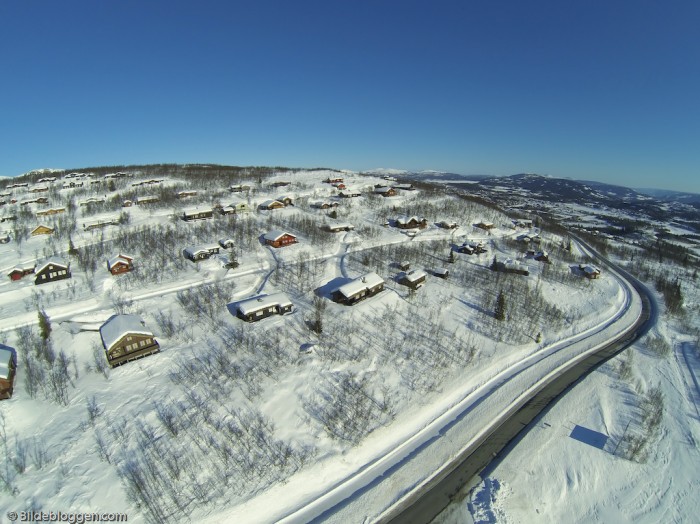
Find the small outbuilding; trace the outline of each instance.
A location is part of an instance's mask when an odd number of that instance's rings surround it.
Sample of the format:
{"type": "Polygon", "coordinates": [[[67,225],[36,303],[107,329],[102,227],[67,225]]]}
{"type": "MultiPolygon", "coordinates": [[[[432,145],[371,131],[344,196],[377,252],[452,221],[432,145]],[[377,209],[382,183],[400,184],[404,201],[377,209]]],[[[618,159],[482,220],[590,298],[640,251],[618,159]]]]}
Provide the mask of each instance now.
{"type": "Polygon", "coordinates": [[[593,279],[597,279],[600,277],[601,273],[600,269],[594,266],[589,265],[579,264],[579,269],[583,274],[586,278],[593,279]]]}
{"type": "Polygon", "coordinates": [[[8,277],[13,281],[17,281],[26,276],[35,272],[35,263],[20,265],[15,267],[8,273],[8,277]]]}
{"type": "Polygon", "coordinates": [[[35,229],[30,232],[31,236],[45,235],[52,234],[55,232],[54,228],[48,226],[42,225],[38,225],[35,229]]]}
{"type": "Polygon", "coordinates": [[[138,315],[129,314],[125,315],[115,315],[109,318],[99,329],[107,360],[111,367],[115,367],[130,361],[160,352],[159,344],[151,331],[147,329],[142,319],[138,315]]]}

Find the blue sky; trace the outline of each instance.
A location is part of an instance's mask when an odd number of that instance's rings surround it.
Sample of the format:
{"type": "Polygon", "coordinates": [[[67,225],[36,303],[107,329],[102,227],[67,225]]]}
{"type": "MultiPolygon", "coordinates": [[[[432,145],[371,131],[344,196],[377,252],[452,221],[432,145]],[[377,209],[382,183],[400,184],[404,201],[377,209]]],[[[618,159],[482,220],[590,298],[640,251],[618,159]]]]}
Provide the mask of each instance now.
{"type": "Polygon", "coordinates": [[[47,2],[28,0],[0,3],[0,175],[13,176],[39,167],[73,167],[143,163],[192,162],[249,165],[324,166],[362,170],[379,167],[446,170],[459,173],[509,175],[522,171],[637,186],[700,192],[700,3],[695,0],[659,1],[462,1],[458,2],[368,1],[338,2],[124,1],[47,2]]]}

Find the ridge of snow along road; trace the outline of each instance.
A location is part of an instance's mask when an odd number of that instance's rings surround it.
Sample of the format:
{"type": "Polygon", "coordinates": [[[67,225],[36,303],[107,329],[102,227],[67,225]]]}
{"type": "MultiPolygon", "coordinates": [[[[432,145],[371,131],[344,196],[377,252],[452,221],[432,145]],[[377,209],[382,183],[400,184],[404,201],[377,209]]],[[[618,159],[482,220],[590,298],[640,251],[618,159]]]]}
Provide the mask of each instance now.
{"type": "Polygon", "coordinates": [[[320,518],[332,521],[356,521],[360,513],[376,520],[399,504],[412,492],[430,482],[448,463],[475,443],[553,377],[632,330],[642,313],[641,299],[626,280],[611,268],[611,272],[619,283],[624,296],[616,313],[605,321],[580,333],[543,348],[519,362],[499,371],[481,383],[473,384],[443,400],[440,406],[429,406],[424,410],[425,416],[416,424],[404,424],[404,431],[394,433],[397,437],[379,446],[369,443],[354,450],[354,461],[345,456],[331,473],[312,467],[293,478],[284,486],[276,486],[252,500],[219,514],[207,516],[205,521],[226,520],[247,521],[252,514],[264,521],[305,522],[320,518]],[[426,476],[415,478],[417,472],[432,472],[426,476]],[[384,475],[391,470],[391,478],[384,475]],[[398,479],[402,474],[409,478],[398,479]]]}

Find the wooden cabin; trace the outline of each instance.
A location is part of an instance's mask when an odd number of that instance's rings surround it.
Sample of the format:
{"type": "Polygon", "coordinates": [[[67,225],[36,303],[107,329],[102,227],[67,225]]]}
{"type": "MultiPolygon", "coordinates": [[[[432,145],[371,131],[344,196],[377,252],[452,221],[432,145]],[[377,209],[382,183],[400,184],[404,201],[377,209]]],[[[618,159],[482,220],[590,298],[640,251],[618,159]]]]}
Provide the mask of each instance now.
{"type": "Polygon", "coordinates": [[[136,203],[137,205],[141,205],[159,202],[160,200],[158,196],[152,195],[144,195],[146,196],[141,196],[136,198],[136,203]]]}
{"type": "Polygon", "coordinates": [[[433,274],[437,277],[444,279],[447,279],[449,276],[449,270],[445,268],[436,268],[434,269],[433,270],[433,274]]]}
{"type": "Polygon", "coordinates": [[[55,281],[71,278],[70,264],[58,259],[51,259],[36,267],[35,272],[35,285],[38,285],[55,281]]]}
{"type": "Polygon", "coordinates": [[[182,219],[185,221],[205,220],[213,218],[213,209],[191,209],[183,211],[182,219]]]}
{"type": "Polygon", "coordinates": [[[332,184],[344,183],[344,179],[339,177],[328,177],[322,182],[332,184]]]}
{"type": "Polygon", "coordinates": [[[341,198],[354,198],[362,196],[360,191],[349,189],[345,189],[347,190],[340,191],[338,195],[341,198]]]}
{"type": "Polygon", "coordinates": [[[278,230],[274,230],[265,234],[263,237],[265,244],[269,245],[276,248],[284,247],[293,244],[297,243],[297,237],[291,234],[284,231],[278,230]]]}
{"type": "Polygon", "coordinates": [[[83,229],[86,231],[90,231],[104,228],[111,225],[119,225],[119,219],[117,218],[112,219],[100,220],[91,222],[87,222],[83,224],[83,229]]]}
{"type": "Polygon", "coordinates": [[[257,321],[272,315],[281,315],[291,312],[293,305],[286,294],[282,293],[275,293],[275,294],[259,296],[238,303],[235,316],[249,322],[257,321]]]}
{"type": "Polygon", "coordinates": [[[427,275],[425,271],[419,270],[414,270],[404,273],[398,280],[399,283],[408,287],[415,290],[421,287],[425,282],[427,275]]]}
{"type": "Polygon", "coordinates": [[[397,190],[408,191],[414,191],[415,189],[413,185],[409,183],[404,183],[400,184],[396,184],[392,187],[397,190]]]}
{"type": "Polygon", "coordinates": [[[234,243],[233,239],[229,238],[225,238],[227,239],[220,239],[219,238],[218,243],[221,247],[222,248],[226,249],[230,249],[234,247],[234,243]]]}
{"type": "Polygon", "coordinates": [[[600,277],[601,273],[600,269],[594,266],[589,265],[579,264],[579,269],[583,274],[586,278],[593,279],[597,279],[600,277]]]}
{"type": "Polygon", "coordinates": [[[134,201],[126,199],[128,200],[124,200],[122,204],[122,207],[132,207],[134,201]]]}
{"type": "Polygon", "coordinates": [[[396,195],[397,193],[395,189],[391,187],[385,186],[381,186],[379,187],[375,187],[374,192],[375,193],[380,195],[384,197],[391,197],[396,195]]]}
{"type": "Polygon", "coordinates": [[[371,272],[357,278],[341,286],[332,292],[331,297],[333,301],[346,305],[352,305],[366,298],[376,295],[384,289],[385,282],[380,276],[375,273],[371,272]]]}
{"type": "Polygon", "coordinates": [[[277,200],[266,200],[257,207],[262,210],[268,210],[281,209],[285,207],[285,204],[282,203],[277,200]]]}
{"type": "Polygon", "coordinates": [[[293,206],[293,197],[290,195],[283,195],[276,199],[277,201],[282,203],[285,207],[288,206],[293,206]]]}
{"type": "Polygon", "coordinates": [[[491,222],[486,222],[482,221],[476,224],[475,223],[475,227],[485,230],[490,230],[494,228],[496,226],[491,222]]]}
{"type": "Polygon", "coordinates": [[[208,245],[205,245],[193,247],[188,247],[183,249],[183,253],[184,257],[194,262],[209,259],[213,254],[218,254],[220,250],[220,246],[217,244],[212,244],[208,245]]]}
{"type": "Polygon", "coordinates": [[[35,229],[30,232],[31,236],[45,235],[49,234],[53,234],[55,230],[52,228],[48,226],[42,225],[38,225],[35,229]]]}
{"type": "Polygon", "coordinates": [[[311,203],[311,207],[318,209],[328,209],[332,207],[338,207],[340,203],[333,201],[322,201],[318,202],[311,203]]]}
{"type": "Polygon", "coordinates": [[[51,216],[53,215],[65,213],[66,209],[64,208],[52,208],[48,209],[39,211],[36,212],[36,216],[51,216]]]}
{"type": "Polygon", "coordinates": [[[111,367],[115,367],[130,361],[160,352],[159,345],[152,332],[146,328],[145,324],[138,315],[129,314],[127,315],[112,315],[99,329],[107,360],[111,367]]]}
{"type": "Polygon", "coordinates": [[[340,232],[345,232],[349,231],[354,230],[354,225],[346,223],[333,223],[323,226],[324,230],[335,233],[340,232]]]}
{"type": "Polygon", "coordinates": [[[29,264],[17,266],[11,270],[8,274],[9,278],[13,281],[19,280],[25,276],[35,273],[35,263],[29,264]]]}
{"type": "Polygon", "coordinates": [[[14,352],[5,346],[0,346],[0,400],[8,399],[12,397],[16,370],[16,361],[14,352]]]}
{"type": "Polygon", "coordinates": [[[403,216],[397,218],[396,222],[396,226],[400,229],[415,229],[417,228],[422,229],[427,227],[427,219],[422,217],[410,216],[412,217],[403,216]]]}
{"type": "Polygon", "coordinates": [[[117,275],[129,272],[133,269],[134,265],[133,264],[134,257],[127,255],[121,254],[116,255],[118,256],[113,257],[107,261],[107,268],[109,272],[113,275],[117,275]]]}
{"type": "Polygon", "coordinates": [[[229,191],[234,192],[242,192],[251,190],[250,186],[246,185],[233,185],[229,187],[229,191]]]}
{"type": "Polygon", "coordinates": [[[551,263],[550,261],[549,254],[545,251],[539,251],[535,253],[534,252],[533,259],[537,261],[547,263],[551,263]]]}
{"type": "Polygon", "coordinates": [[[183,199],[192,197],[197,196],[198,192],[199,191],[193,190],[183,190],[185,191],[180,191],[176,193],[176,197],[179,199],[183,199]]]}
{"type": "Polygon", "coordinates": [[[501,272],[518,274],[526,276],[529,275],[529,268],[525,265],[516,260],[508,259],[503,262],[497,261],[495,269],[501,272]]]}
{"type": "Polygon", "coordinates": [[[458,223],[446,221],[442,221],[438,223],[438,226],[444,229],[455,229],[458,227],[458,223]]]}

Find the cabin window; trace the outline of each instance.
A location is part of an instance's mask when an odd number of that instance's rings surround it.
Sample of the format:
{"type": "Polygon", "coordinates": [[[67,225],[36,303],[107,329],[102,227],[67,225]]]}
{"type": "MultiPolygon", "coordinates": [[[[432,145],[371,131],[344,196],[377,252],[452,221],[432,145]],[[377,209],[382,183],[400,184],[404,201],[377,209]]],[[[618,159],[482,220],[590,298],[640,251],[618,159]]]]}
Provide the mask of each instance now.
{"type": "Polygon", "coordinates": [[[263,311],[262,310],[258,310],[260,311],[255,312],[255,316],[257,317],[261,317],[263,315],[263,311]]]}

